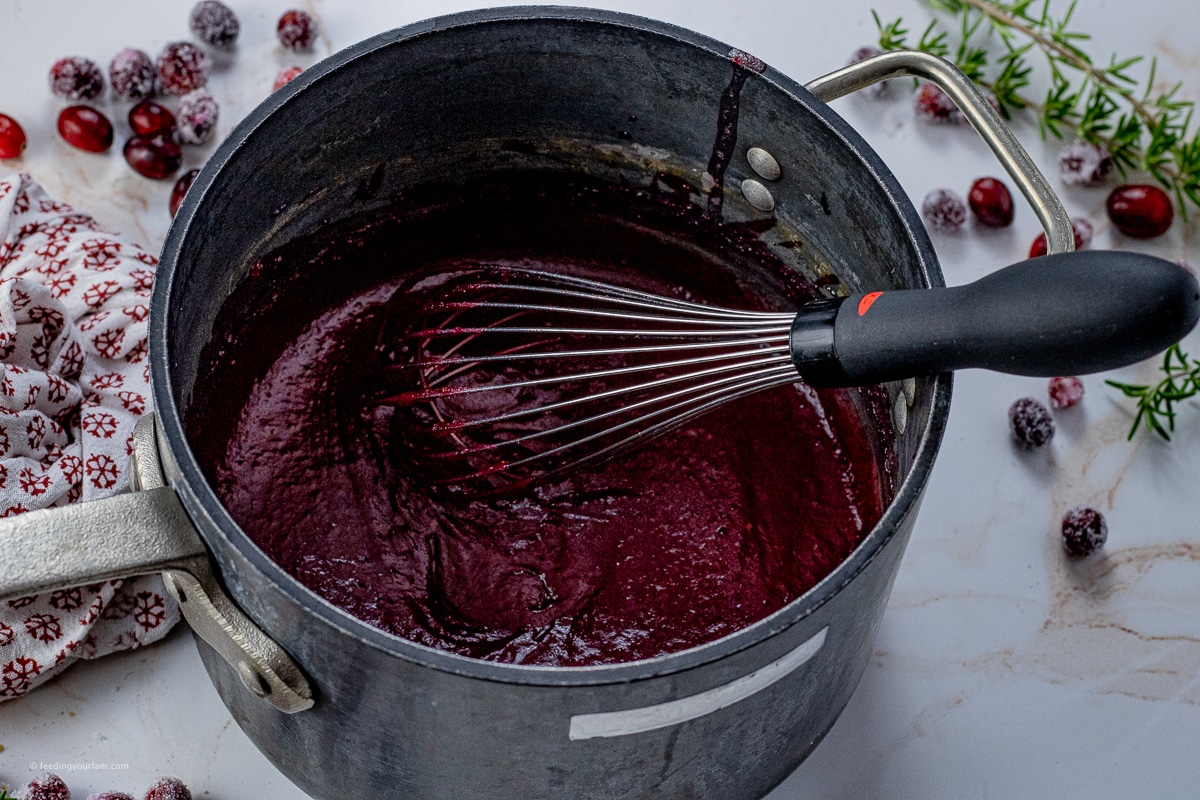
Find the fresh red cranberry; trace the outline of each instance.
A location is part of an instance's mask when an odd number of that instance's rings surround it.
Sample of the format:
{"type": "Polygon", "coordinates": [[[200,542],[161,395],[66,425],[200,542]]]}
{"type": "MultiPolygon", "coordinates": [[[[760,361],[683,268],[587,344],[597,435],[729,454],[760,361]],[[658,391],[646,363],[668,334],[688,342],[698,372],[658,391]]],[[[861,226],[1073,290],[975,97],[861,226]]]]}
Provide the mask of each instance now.
{"type": "Polygon", "coordinates": [[[160,179],[171,176],[181,167],[182,155],[180,147],[175,141],[165,136],[151,136],[135,135],[125,143],[123,151],[125,159],[134,170],[147,178],[160,179]]]}
{"type": "Polygon", "coordinates": [[[1079,506],[1069,510],[1064,516],[1062,522],[1062,535],[1063,545],[1067,552],[1074,556],[1087,556],[1103,546],[1107,538],[1107,526],[1103,515],[1091,507],[1079,506]]]}
{"type": "Polygon", "coordinates": [[[942,233],[951,233],[960,229],[965,222],[967,213],[966,205],[961,197],[951,190],[945,189],[935,189],[927,194],[922,204],[921,212],[923,218],[930,229],[942,233]]]}
{"type": "Polygon", "coordinates": [[[1052,407],[1057,410],[1062,410],[1076,405],[1082,398],[1084,394],[1084,386],[1078,377],[1071,376],[1053,377],[1049,382],[1048,393],[1052,407]]]}
{"type": "Polygon", "coordinates": [[[175,115],[166,107],[156,102],[149,100],[144,100],[131,108],[128,117],[129,124],[135,134],[145,136],[169,136],[174,133],[177,125],[175,115]]]}
{"type": "Polygon", "coordinates": [[[219,115],[219,106],[209,92],[204,89],[197,89],[183,96],[180,100],[178,109],[179,113],[178,137],[181,142],[191,144],[202,144],[210,139],[216,127],[219,115]]]}
{"type": "Polygon", "coordinates": [[[1010,406],[1009,413],[1010,429],[1018,444],[1024,449],[1032,449],[1040,447],[1050,441],[1055,432],[1055,425],[1049,411],[1043,404],[1032,398],[1026,397],[1016,401],[1010,406]]]}
{"type": "Polygon", "coordinates": [[[0,112],[0,159],[16,158],[22,153],[27,144],[26,134],[16,120],[0,112]]]}
{"type": "Polygon", "coordinates": [[[37,777],[30,781],[22,792],[18,795],[21,800],[70,800],[70,790],[60,776],[48,773],[37,777]]]}
{"type": "Polygon", "coordinates": [[[96,153],[105,152],[113,143],[113,126],[105,115],[93,108],[83,105],[73,105],[63,109],[59,115],[57,123],[58,132],[67,143],[79,149],[96,153]]]}
{"type": "Polygon", "coordinates": [[[183,782],[173,777],[163,777],[152,786],[145,795],[144,800],[192,800],[192,794],[183,782]]]}
{"type": "Polygon", "coordinates": [[[170,216],[174,218],[188,191],[199,173],[199,169],[193,169],[186,173],[178,179],[174,185],[170,196],[169,205],[170,216]]]}
{"type": "MultiPolygon", "coordinates": [[[[885,80],[863,88],[859,93],[871,99],[878,100],[886,97],[890,94],[893,81],[885,80]]],[[[851,56],[847,64],[853,65],[867,58],[883,53],[879,48],[871,46],[864,46],[856,50],[851,56]]]]}
{"type": "Polygon", "coordinates": [[[293,66],[284,69],[279,72],[275,78],[272,91],[277,91],[292,80],[299,76],[303,70],[297,66],[293,66]]]}
{"type": "Polygon", "coordinates": [[[1113,167],[1112,157],[1108,150],[1101,146],[1078,138],[1060,150],[1058,163],[1061,178],[1064,184],[1078,186],[1099,186],[1106,181],[1113,167]]]}
{"type": "Polygon", "coordinates": [[[206,85],[211,73],[212,65],[211,59],[203,50],[188,42],[175,42],[167,45],[159,56],[157,62],[157,70],[158,78],[163,90],[168,94],[179,96],[206,85]]]}
{"type": "Polygon", "coordinates": [[[232,9],[217,0],[201,0],[192,9],[189,20],[189,28],[197,38],[213,46],[225,48],[233,45],[240,31],[239,21],[232,9]]]}
{"type": "Polygon", "coordinates": [[[155,78],[155,66],[149,55],[143,51],[132,48],[127,48],[120,51],[111,61],[109,67],[109,77],[113,94],[117,99],[135,101],[143,99],[153,94],[155,78]]]}
{"type": "Polygon", "coordinates": [[[132,796],[126,793],[117,791],[105,791],[100,793],[89,794],[86,800],[135,800],[132,796]]]}
{"type": "Polygon", "coordinates": [[[277,26],[277,33],[279,40],[286,48],[296,51],[306,51],[310,49],[314,40],[317,28],[316,22],[313,17],[303,10],[294,9],[286,12],[280,17],[277,26]]]}
{"type": "Polygon", "coordinates": [[[1169,197],[1162,189],[1151,185],[1123,185],[1113,190],[1107,199],[1106,208],[1109,218],[1120,231],[1133,238],[1151,238],[1161,235],[1169,228],[1173,220],[1173,207],[1169,197]]]}
{"type": "Polygon", "coordinates": [[[102,70],[97,64],[83,57],[68,57],[56,61],[52,66],[49,73],[50,88],[53,94],[64,99],[74,101],[95,99],[101,96],[104,90],[104,79],[102,70]]]}
{"type": "Polygon", "coordinates": [[[987,177],[975,180],[968,194],[968,204],[980,223],[988,227],[1006,227],[1012,223],[1014,214],[1012,197],[1007,187],[998,179],[987,177]]]}
{"type": "Polygon", "coordinates": [[[930,83],[922,83],[914,95],[914,113],[917,119],[926,123],[939,124],[960,124],[964,118],[954,103],[944,91],[934,84],[930,83]]]}
{"type": "MultiPolygon", "coordinates": [[[[1073,218],[1071,221],[1074,238],[1075,250],[1085,250],[1090,244],[1093,236],[1093,225],[1085,218],[1073,218]]],[[[1029,254],[1030,258],[1046,255],[1048,250],[1047,236],[1043,233],[1037,236],[1031,246],[1029,254]]]]}

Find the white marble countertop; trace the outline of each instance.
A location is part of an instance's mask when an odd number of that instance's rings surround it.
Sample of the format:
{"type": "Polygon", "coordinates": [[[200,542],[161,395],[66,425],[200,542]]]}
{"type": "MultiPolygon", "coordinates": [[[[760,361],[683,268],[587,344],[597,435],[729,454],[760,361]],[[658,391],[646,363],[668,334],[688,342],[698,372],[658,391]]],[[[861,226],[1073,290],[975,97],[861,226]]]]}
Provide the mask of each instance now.
{"type": "MultiPolygon", "coordinates": [[[[946,437],[867,672],[844,714],[821,746],[769,799],[830,798],[1195,798],[1200,791],[1200,529],[1200,406],[1188,406],[1171,445],[1143,435],[1126,442],[1130,404],[1092,375],[1081,407],[1059,414],[1060,432],[1049,447],[1029,455],[1010,442],[1005,410],[1017,396],[1045,396],[1045,381],[977,373],[960,374],[946,437]],[[1064,509],[1090,503],[1107,515],[1111,535],[1103,553],[1074,562],[1061,553],[1058,526],[1064,509]]],[[[177,774],[202,797],[300,800],[305,796],[264,760],[232,721],[205,675],[187,631],[179,629],[160,645],[77,666],[27,697],[0,705],[0,785],[21,786],[41,762],[125,766],[119,773],[86,768],[67,776],[77,797],[109,787],[140,792],[159,774],[177,774]]],[[[70,150],[53,131],[59,102],[46,89],[46,70],[60,55],[83,54],[103,63],[126,45],[156,52],[165,42],[187,37],[188,0],[0,0],[0,110],[21,120],[31,140],[23,159],[0,163],[0,173],[30,171],[48,190],[158,250],[167,231],[170,183],[139,178],[115,154],[99,157],[70,150]]],[[[841,65],[852,51],[874,39],[871,8],[887,19],[903,14],[918,32],[931,12],[917,0],[850,0],[821,3],[786,0],[594,0],[597,6],[663,19],[721,39],[804,81],[841,65]]],[[[222,104],[222,134],[268,93],[278,68],[313,61],[372,34],[426,17],[481,5],[471,0],[411,0],[405,4],[305,0],[324,28],[315,54],[297,59],[277,47],[272,30],[285,1],[227,0],[240,15],[244,30],[235,56],[222,62],[209,88],[222,104]]],[[[915,125],[904,98],[878,104],[850,97],[834,105],[882,155],[914,199],[942,185],[964,193],[972,179],[1000,170],[971,131],[915,125]]],[[[1200,100],[1200,19],[1191,0],[1085,0],[1075,13],[1078,26],[1093,33],[1093,53],[1157,54],[1162,79],[1182,79],[1186,98],[1200,100]]],[[[949,283],[963,283],[1022,257],[1038,230],[1032,213],[1021,207],[1010,230],[934,238],[949,283]]],[[[1130,247],[1103,217],[1104,190],[1063,190],[1067,210],[1096,224],[1096,247],[1130,247]]],[[[1200,213],[1139,249],[1200,264],[1200,213]]],[[[1036,127],[1023,123],[1016,130],[1057,187],[1056,145],[1038,142],[1036,127]]],[[[1153,363],[1120,371],[1125,379],[1153,380],[1153,363]]],[[[199,165],[212,146],[190,152],[184,169],[199,165]]],[[[1184,343],[1200,351],[1195,333],[1184,343]]]]}

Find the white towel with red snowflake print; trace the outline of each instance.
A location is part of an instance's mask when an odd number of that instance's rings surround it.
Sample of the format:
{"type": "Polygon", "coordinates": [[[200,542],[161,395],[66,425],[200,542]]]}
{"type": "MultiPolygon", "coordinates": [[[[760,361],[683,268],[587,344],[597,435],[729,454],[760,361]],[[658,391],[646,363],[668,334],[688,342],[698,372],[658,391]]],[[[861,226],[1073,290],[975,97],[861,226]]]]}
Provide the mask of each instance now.
{"type": "MultiPolygon", "coordinates": [[[[91,218],[52,198],[26,174],[0,180],[0,516],[115,495],[128,489],[127,466],[135,421],[148,410],[149,388],[146,321],[156,259],[127,238],[99,231],[91,218]]],[[[76,661],[145,645],[162,638],[179,618],[178,608],[156,575],[68,589],[0,603],[0,701],[20,696],[76,661]]]]}

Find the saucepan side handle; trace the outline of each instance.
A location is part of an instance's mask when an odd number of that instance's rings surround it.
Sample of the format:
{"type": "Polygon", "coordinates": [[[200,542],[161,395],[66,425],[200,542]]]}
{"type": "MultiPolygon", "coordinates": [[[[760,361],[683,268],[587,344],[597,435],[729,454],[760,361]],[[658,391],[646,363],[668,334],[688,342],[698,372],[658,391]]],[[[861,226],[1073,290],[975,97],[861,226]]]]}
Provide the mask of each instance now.
{"type": "Polygon", "coordinates": [[[162,472],[155,437],[156,419],[148,414],[137,423],[131,470],[133,492],[96,501],[30,512],[0,521],[0,601],[59,589],[144,574],[162,573],[166,587],[176,597],[187,623],[235,669],[249,690],[287,714],[313,707],[311,687],[295,662],[227,597],[213,574],[206,549],[173,489],[168,486],[162,472]]]}
{"type": "Polygon", "coordinates": [[[1074,236],[1069,216],[1044,176],[978,86],[952,63],[940,57],[916,50],[894,50],[867,58],[812,81],[804,87],[821,100],[827,102],[889,78],[912,76],[928,80],[943,89],[989,146],[1032,207],[1046,233],[1048,254],[1074,251],[1074,236]]]}

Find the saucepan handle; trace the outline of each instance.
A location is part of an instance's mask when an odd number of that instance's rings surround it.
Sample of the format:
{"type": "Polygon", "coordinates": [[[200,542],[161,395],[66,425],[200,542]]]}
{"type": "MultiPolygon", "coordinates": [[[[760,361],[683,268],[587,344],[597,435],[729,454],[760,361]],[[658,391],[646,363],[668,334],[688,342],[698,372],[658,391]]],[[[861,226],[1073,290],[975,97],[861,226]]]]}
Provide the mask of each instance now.
{"type": "Polygon", "coordinates": [[[214,576],[205,547],[174,490],[167,485],[160,466],[155,433],[156,421],[153,414],[141,418],[135,429],[135,451],[131,463],[131,482],[136,491],[110,498],[31,512],[0,521],[0,601],[129,576],[162,573],[167,589],[174,595],[188,624],[235,669],[249,690],[286,713],[295,713],[313,706],[311,687],[295,662],[227,597],[214,576]]]}
{"type": "Polygon", "coordinates": [[[1047,236],[1047,250],[1049,254],[1070,252],[1075,249],[1073,232],[1069,216],[1044,176],[978,86],[948,60],[923,52],[914,50],[895,50],[867,58],[809,82],[805,87],[820,100],[828,102],[886,79],[907,76],[922,78],[936,84],[950,97],[991,149],[1034,210],[1047,236]]]}

